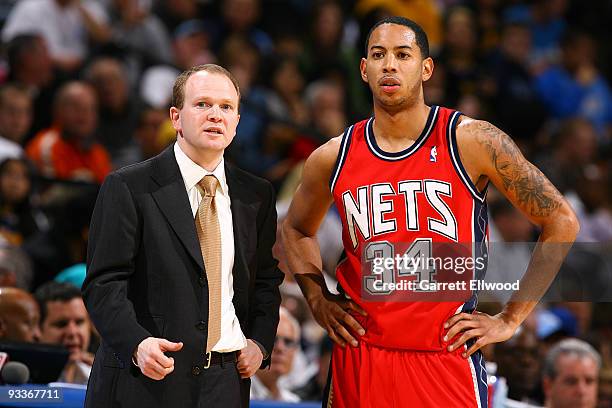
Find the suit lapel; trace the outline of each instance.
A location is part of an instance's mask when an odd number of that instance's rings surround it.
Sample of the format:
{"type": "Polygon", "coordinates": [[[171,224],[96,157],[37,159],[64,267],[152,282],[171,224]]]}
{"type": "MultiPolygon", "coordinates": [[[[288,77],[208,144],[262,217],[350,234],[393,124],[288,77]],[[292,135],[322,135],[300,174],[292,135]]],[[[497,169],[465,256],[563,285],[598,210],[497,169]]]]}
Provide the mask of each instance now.
{"type": "Polygon", "coordinates": [[[152,193],[154,199],[157,204],[174,231],[193,259],[203,271],[204,264],[198,239],[193,216],[184,183],[174,154],[173,145],[172,145],[157,157],[155,170],[152,176],[160,187],[152,193]]]}
{"type": "Polygon", "coordinates": [[[231,208],[233,223],[235,253],[233,271],[233,284],[234,290],[239,296],[235,296],[234,300],[247,292],[250,278],[248,270],[248,263],[245,258],[245,250],[244,246],[250,243],[256,242],[256,237],[251,236],[249,225],[255,222],[256,212],[250,203],[253,198],[248,195],[249,187],[244,185],[237,175],[232,165],[226,163],[226,175],[231,202],[231,208]]]}

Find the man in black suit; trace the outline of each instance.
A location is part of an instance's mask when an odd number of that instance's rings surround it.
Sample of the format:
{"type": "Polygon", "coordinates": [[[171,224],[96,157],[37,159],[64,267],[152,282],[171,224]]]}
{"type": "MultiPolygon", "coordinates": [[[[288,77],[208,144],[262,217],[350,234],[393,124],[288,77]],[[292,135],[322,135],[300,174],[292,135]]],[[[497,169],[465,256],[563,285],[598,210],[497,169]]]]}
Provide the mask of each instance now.
{"type": "Polygon", "coordinates": [[[92,320],[102,337],[90,378],[85,407],[248,407],[250,378],[259,368],[268,366],[276,331],[280,298],[278,289],[283,277],[272,254],[276,228],[275,198],[271,184],[224,162],[223,153],[234,137],[239,118],[239,86],[230,73],[221,67],[211,64],[195,67],[182,73],[175,82],[170,116],[177,133],[177,142],[156,157],[117,171],[107,177],[100,191],[91,222],[87,277],[83,285],[83,295],[92,320]]]}

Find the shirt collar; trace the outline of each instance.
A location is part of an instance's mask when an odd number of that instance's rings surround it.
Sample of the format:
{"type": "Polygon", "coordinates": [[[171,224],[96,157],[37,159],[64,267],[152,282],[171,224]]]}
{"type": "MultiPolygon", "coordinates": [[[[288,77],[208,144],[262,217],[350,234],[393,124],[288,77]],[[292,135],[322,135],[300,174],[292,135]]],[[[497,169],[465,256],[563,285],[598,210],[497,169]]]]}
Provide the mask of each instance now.
{"type": "Polygon", "coordinates": [[[220,162],[215,169],[211,172],[203,168],[194,162],[183,152],[178,143],[175,142],[174,149],[175,156],[183,179],[187,190],[189,191],[196,186],[196,185],[204,176],[212,174],[218,179],[222,195],[228,195],[228,188],[225,175],[224,157],[222,157],[220,162]]]}

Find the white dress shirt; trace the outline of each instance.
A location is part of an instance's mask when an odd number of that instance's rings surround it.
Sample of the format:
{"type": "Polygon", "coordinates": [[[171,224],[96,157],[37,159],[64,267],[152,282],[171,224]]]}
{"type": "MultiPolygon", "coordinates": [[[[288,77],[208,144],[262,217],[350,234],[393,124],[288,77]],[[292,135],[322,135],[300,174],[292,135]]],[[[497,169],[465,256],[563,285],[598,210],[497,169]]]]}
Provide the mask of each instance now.
{"type": "Polygon", "coordinates": [[[195,223],[195,217],[202,198],[196,184],[205,176],[211,174],[215,176],[219,181],[214,200],[217,211],[221,233],[221,245],[222,249],[221,266],[222,279],[221,316],[221,338],[211,350],[219,352],[226,352],[238,350],[247,346],[246,339],[241,330],[232,301],[234,292],[232,271],[234,262],[234,239],[230,198],[226,178],[223,158],[213,172],[209,172],[192,161],[182,150],[177,143],[174,144],[174,153],[185,185],[195,223]]]}

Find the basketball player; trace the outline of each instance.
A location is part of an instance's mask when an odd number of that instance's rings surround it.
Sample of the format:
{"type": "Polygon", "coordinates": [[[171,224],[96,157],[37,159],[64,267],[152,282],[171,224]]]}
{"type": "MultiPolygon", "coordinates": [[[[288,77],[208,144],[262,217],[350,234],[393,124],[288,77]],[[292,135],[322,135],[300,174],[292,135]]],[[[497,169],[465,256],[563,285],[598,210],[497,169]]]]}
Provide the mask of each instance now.
{"type": "Polygon", "coordinates": [[[525,159],[509,136],[485,121],[475,120],[443,107],[424,105],[422,83],[431,77],[434,65],[429,53],[427,36],[419,25],[405,18],[393,17],[381,21],[371,30],[366,43],[366,56],[361,61],[361,76],[371,87],[374,103],[374,116],[350,127],[312,153],[305,165],[302,182],[295,195],[283,228],[283,238],[289,266],[300,286],[316,319],[328,332],[334,343],[329,383],[323,406],[338,408],[377,407],[487,407],[486,375],[480,347],[509,339],[537,303],[556,274],[569,246],[556,243],[573,243],[579,227],[575,215],[561,195],[542,173],[525,159]],[[426,302],[370,301],[366,295],[378,295],[374,279],[392,282],[399,278],[397,269],[377,276],[367,271],[368,261],[380,256],[397,254],[402,243],[413,244],[405,251],[431,252],[433,243],[475,243],[474,248],[486,248],[487,216],[485,196],[489,181],[542,230],[539,242],[520,287],[499,315],[492,316],[476,311],[476,295],[465,301],[426,302]],[[331,203],[336,205],[343,220],[343,241],[346,256],[336,269],[341,296],[330,295],[322,278],[320,253],[315,234],[331,203]]]}

